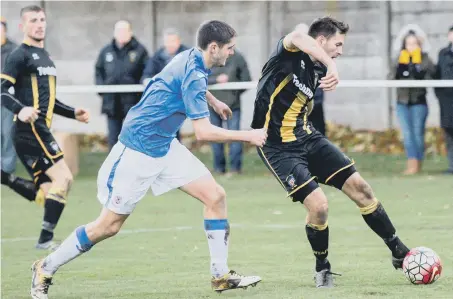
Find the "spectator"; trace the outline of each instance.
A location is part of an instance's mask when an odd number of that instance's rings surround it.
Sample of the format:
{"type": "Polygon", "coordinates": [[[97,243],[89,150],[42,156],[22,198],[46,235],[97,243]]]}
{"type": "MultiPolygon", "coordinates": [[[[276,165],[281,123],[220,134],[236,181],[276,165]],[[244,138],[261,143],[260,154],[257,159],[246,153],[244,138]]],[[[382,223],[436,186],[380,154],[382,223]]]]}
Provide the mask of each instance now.
{"type": "MultiPolygon", "coordinates": [[[[397,115],[402,129],[405,149],[407,157],[407,165],[406,169],[403,173],[407,175],[417,174],[420,171],[422,162],[424,157],[425,145],[424,141],[426,121],[428,113],[428,108],[426,100],[426,88],[397,88],[397,115]]],[[[428,55],[422,48],[423,45],[422,40],[413,30],[409,30],[404,37],[399,55],[398,61],[394,70],[394,79],[399,80],[423,80],[435,74],[435,67],[428,55]]]]}
{"type": "MultiPolygon", "coordinates": [[[[102,85],[140,84],[140,80],[148,57],[147,51],[143,45],[139,43],[133,35],[131,24],[123,20],[119,20],[114,27],[114,37],[111,43],[107,44],[101,51],[98,57],[95,69],[96,73],[96,85],[102,85]]],[[[103,97],[102,108],[102,113],[107,114],[108,124],[108,141],[110,150],[115,145],[122,127],[123,121],[129,109],[140,101],[141,93],[104,93],[99,95],[103,97]]]]}
{"type": "MultiPolygon", "coordinates": [[[[449,162],[449,166],[446,173],[453,174],[453,87],[448,88],[436,88],[435,92],[439,102],[441,118],[441,126],[445,133],[445,138],[447,149],[447,154],[449,162]]],[[[453,26],[449,28],[448,37],[449,42],[448,46],[440,51],[438,57],[438,63],[437,67],[436,78],[443,80],[453,80],[453,26]]]]}
{"type": "MultiPolygon", "coordinates": [[[[1,169],[7,173],[11,174],[15,172],[16,164],[16,154],[13,143],[12,138],[13,121],[14,115],[9,110],[2,106],[1,109],[1,169]]],[[[7,56],[18,46],[7,38],[7,23],[5,18],[1,17],[1,65],[4,66],[7,56]]]]}
{"type": "MultiPolygon", "coordinates": [[[[235,82],[251,81],[250,73],[246,62],[243,56],[239,51],[235,50],[234,55],[229,57],[224,67],[216,67],[212,69],[212,72],[208,78],[208,84],[235,82]]],[[[229,130],[240,130],[241,110],[240,95],[246,90],[212,90],[212,94],[221,101],[228,105],[232,111],[233,115],[226,123],[229,130]]],[[[229,151],[230,169],[229,174],[239,174],[242,170],[242,143],[238,142],[234,142],[229,144],[229,151]]],[[[212,147],[214,158],[214,172],[226,174],[226,165],[224,149],[224,144],[220,143],[212,143],[212,147]]],[[[218,114],[213,111],[211,107],[210,120],[214,126],[222,127],[223,121],[218,114]]]]}
{"type": "Polygon", "coordinates": [[[157,52],[147,61],[145,69],[141,81],[146,85],[152,77],[161,72],[161,71],[171,60],[175,56],[181,52],[186,50],[189,48],[181,43],[180,34],[174,29],[170,28],[163,31],[163,38],[164,46],[157,50],[157,52]]]}

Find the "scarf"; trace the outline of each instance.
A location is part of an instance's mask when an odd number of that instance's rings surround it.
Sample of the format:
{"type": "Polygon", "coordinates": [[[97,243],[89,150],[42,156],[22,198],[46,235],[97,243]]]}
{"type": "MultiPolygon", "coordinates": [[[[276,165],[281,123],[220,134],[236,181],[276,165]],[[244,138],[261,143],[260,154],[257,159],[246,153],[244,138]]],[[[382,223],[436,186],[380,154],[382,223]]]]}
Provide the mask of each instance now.
{"type": "Polygon", "coordinates": [[[406,50],[405,49],[400,52],[399,60],[398,61],[399,64],[408,64],[411,62],[414,64],[420,64],[422,60],[422,53],[421,48],[418,48],[411,52],[410,52],[406,50]],[[412,57],[412,62],[411,60],[412,57]]]}

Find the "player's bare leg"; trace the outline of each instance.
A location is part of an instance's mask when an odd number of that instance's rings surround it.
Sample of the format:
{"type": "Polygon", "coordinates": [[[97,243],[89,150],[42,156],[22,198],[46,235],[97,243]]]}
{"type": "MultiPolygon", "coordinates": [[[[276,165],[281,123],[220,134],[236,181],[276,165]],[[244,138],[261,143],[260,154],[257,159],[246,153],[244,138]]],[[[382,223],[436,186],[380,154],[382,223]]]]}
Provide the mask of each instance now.
{"type": "Polygon", "coordinates": [[[32,298],[39,299],[47,299],[48,290],[52,282],[52,277],[60,267],[77,257],[91,249],[91,247],[100,242],[117,234],[129,215],[121,215],[104,208],[98,218],[94,221],[84,226],[79,227],[53,252],[45,258],[37,261],[33,264],[32,269],[33,274],[32,277],[31,292],[32,298]]]}
{"type": "MultiPolygon", "coordinates": [[[[331,266],[327,258],[328,254],[329,231],[328,226],[328,201],[322,189],[318,187],[302,200],[308,212],[306,219],[306,233],[316,259],[315,276],[315,281],[316,287],[320,288],[333,287],[333,276],[335,273],[331,273],[331,266]]],[[[300,200],[299,196],[305,197],[305,195],[296,192],[293,197],[296,200],[300,200]]]]}
{"type": "Polygon", "coordinates": [[[211,286],[215,291],[220,292],[231,289],[242,288],[246,288],[251,285],[254,286],[262,279],[258,276],[243,276],[228,268],[227,262],[228,254],[228,247],[230,232],[230,227],[227,218],[226,196],[225,191],[221,186],[217,184],[213,177],[209,174],[198,179],[180,188],[183,191],[204,203],[204,224],[208,242],[211,258],[211,275],[212,273],[211,286]]]}
{"type": "Polygon", "coordinates": [[[41,185],[40,188],[45,193],[44,214],[41,233],[36,248],[41,249],[53,249],[56,245],[53,239],[54,237],[54,231],[60,218],[66,204],[67,196],[71,185],[73,181],[73,177],[68,167],[62,158],[46,171],[45,174],[51,179],[51,183],[46,183],[41,185]]]}
{"type": "Polygon", "coordinates": [[[409,250],[396,235],[396,230],[393,225],[382,204],[376,199],[370,186],[360,175],[357,171],[346,180],[346,181],[342,189],[342,191],[352,199],[358,206],[365,221],[374,232],[382,238],[392,253],[392,264],[397,269],[402,268],[402,264],[405,256],[409,251],[409,250]]]}

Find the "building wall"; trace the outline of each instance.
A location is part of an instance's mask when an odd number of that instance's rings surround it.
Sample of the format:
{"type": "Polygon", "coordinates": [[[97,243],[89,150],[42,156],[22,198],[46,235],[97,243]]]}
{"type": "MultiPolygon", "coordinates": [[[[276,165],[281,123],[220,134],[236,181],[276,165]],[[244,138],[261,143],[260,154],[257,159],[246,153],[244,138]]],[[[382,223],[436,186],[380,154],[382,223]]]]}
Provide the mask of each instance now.
{"type": "MultiPolygon", "coordinates": [[[[131,21],[136,36],[151,53],[161,46],[161,33],[164,28],[175,27],[181,32],[184,44],[194,46],[196,30],[201,22],[211,19],[223,19],[238,30],[237,46],[247,59],[254,80],[258,79],[261,68],[278,39],[300,22],[309,23],[316,17],[330,14],[349,23],[351,28],[347,38],[343,57],[337,60],[341,79],[386,79],[388,71],[387,63],[389,59],[387,54],[388,42],[394,39],[401,27],[409,23],[416,23],[426,31],[431,45],[430,55],[435,61],[440,48],[446,46],[446,34],[453,16],[453,2],[425,1],[391,1],[391,10],[389,15],[384,1],[283,1],[277,2],[247,1],[175,2],[171,1],[149,2],[127,1],[121,2],[99,1],[94,2],[38,1],[21,2],[1,1],[2,15],[9,20],[9,35],[18,42],[23,38],[18,28],[20,8],[28,3],[44,4],[48,18],[48,35],[45,46],[57,64],[59,85],[85,85],[94,83],[94,63],[101,48],[111,41],[114,22],[123,17],[131,21]]],[[[394,116],[389,119],[388,103],[394,101],[385,88],[341,88],[326,94],[326,116],[328,120],[358,128],[381,129],[388,127],[392,121],[397,126],[394,116]]],[[[94,120],[88,125],[76,124],[72,121],[57,118],[54,123],[57,128],[71,131],[106,132],[106,121],[100,113],[100,97],[94,94],[61,94],[60,98],[68,104],[90,108],[94,120]]],[[[254,90],[243,93],[243,128],[249,127],[253,106],[254,90]]],[[[430,113],[427,125],[439,125],[437,101],[430,90],[429,95],[430,113]]],[[[190,123],[183,128],[190,131],[190,123]]]]}

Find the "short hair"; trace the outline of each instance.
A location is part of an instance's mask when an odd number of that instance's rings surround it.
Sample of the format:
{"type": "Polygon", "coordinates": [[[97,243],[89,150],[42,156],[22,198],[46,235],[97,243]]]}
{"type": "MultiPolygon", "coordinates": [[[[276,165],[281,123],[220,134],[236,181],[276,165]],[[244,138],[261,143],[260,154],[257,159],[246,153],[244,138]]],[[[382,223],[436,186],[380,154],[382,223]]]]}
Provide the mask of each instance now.
{"type": "Polygon", "coordinates": [[[5,19],[2,15],[1,18],[1,24],[5,27],[5,31],[7,28],[7,22],[6,17],[5,19]]]}
{"type": "Polygon", "coordinates": [[[453,26],[452,26],[449,28],[449,32],[452,32],[453,30],[453,26]]]}
{"type": "Polygon", "coordinates": [[[35,5],[30,5],[22,8],[20,12],[20,17],[22,17],[25,13],[30,12],[40,12],[45,10],[39,6],[35,5]]]}
{"type": "Polygon", "coordinates": [[[167,28],[163,30],[162,35],[162,36],[175,35],[179,37],[180,37],[180,34],[178,30],[174,28],[167,28]]]}
{"type": "Polygon", "coordinates": [[[328,38],[336,34],[337,32],[341,34],[346,34],[349,30],[349,25],[343,22],[337,20],[329,16],[319,18],[313,21],[309,28],[308,35],[314,38],[321,36],[328,38]]]}
{"type": "Polygon", "coordinates": [[[115,21],[114,28],[115,30],[116,28],[119,24],[124,24],[128,26],[131,31],[132,29],[132,25],[130,21],[126,19],[122,19],[118,20],[116,23],[115,21]]]}
{"type": "Polygon", "coordinates": [[[211,42],[215,42],[221,47],[230,42],[233,37],[237,36],[236,32],[231,26],[224,22],[215,20],[211,20],[201,24],[197,32],[197,46],[203,50],[206,50],[208,46],[211,42]]]}

